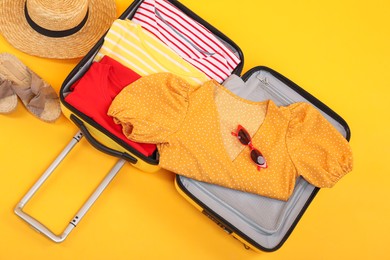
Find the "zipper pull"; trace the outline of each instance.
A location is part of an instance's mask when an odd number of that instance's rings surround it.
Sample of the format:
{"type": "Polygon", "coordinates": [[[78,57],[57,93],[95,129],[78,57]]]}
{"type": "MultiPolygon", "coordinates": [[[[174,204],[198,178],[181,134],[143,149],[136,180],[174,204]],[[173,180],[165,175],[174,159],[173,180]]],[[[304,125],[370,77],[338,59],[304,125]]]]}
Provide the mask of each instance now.
{"type": "Polygon", "coordinates": [[[259,74],[258,73],[257,78],[262,84],[263,84],[267,86],[269,85],[267,77],[263,76],[259,74]]]}

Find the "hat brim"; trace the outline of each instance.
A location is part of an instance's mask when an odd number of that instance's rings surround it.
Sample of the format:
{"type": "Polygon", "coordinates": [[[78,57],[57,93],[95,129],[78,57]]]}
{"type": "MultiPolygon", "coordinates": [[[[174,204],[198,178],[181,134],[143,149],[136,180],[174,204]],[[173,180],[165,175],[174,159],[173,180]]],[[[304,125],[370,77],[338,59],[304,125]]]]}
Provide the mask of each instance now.
{"type": "Polygon", "coordinates": [[[116,17],[116,5],[114,0],[89,0],[89,12],[87,21],[81,30],[69,36],[57,38],[50,37],[40,34],[30,27],[26,19],[24,11],[25,0],[4,0],[0,2],[0,32],[8,42],[16,48],[26,53],[37,56],[49,58],[64,59],[76,58],[84,56],[96,43],[109,28],[116,17]]]}

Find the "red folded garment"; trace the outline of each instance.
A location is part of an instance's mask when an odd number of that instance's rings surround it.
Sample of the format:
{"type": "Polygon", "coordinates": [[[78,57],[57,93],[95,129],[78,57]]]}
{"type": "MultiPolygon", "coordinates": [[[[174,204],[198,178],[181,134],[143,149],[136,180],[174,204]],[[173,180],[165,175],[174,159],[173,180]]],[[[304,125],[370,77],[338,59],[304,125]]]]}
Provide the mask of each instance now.
{"type": "Polygon", "coordinates": [[[141,76],[108,56],[104,56],[99,62],[93,62],[88,70],[71,88],[72,92],[65,97],[65,100],[81,112],[90,117],[96,122],[113,134],[144,155],[149,156],[156,150],[156,146],[153,144],[137,143],[126,138],[122,131],[122,127],[114,123],[113,119],[109,116],[107,114],[108,109],[116,95],[126,86],[140,78],[141,76]]]}

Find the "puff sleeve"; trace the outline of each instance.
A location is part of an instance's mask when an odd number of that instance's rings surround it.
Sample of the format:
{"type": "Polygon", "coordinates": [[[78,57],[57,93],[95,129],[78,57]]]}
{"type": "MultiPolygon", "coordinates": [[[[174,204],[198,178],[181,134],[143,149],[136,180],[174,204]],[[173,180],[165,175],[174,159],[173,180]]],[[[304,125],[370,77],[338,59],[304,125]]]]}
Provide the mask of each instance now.
{"type": "Polygon", "coordinates": [[[165,142],[167,137],[178,129],[186,114],[188,103],[188,98],[189,84],[184,80],[170,73],[158,73],[143,77],[124,88],[114,99],[108,111],[108,115],[112,117],[115,123],[122,125],[122,130],[125,136],[132,141],[156,144],[165,142]]]}
{"type": "Polygon", "coordinates": [[[332,187],[339,179],[352,170],[352,152],[348,142],[314,107],[306,103],[298,103],[290,106],[291,112],[291,118],[287,133],[286,140],[289,155],[297,171],[297,174],[305,178],[305,180],[317,187],[332,187]]]}

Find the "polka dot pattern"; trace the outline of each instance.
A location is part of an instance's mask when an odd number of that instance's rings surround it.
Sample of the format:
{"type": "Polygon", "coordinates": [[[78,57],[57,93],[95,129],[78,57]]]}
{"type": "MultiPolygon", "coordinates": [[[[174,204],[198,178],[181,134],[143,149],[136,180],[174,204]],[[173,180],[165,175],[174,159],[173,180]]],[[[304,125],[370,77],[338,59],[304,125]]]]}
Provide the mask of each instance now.
{"type": "Polygon", "coordinates": [[[216,86],[214,99],[219,117],[220,127],[220,132],[226,151],[231,159],[234,160],[243,149],[247,148],[239,142],[236,138],[232,138],[231,132],[236,130],[239,125],[245,126],[245,128],[252,137],[255,134],[265,118],[266,108],[265,102],[262,106],[255,102],[251,102],[236,96],[236,98],[232,98],[233,93],[225,88],[221,88],[216,86]]]}
{"type": "Polygon", "coordinates": [[[306,103],[296,103],[286,107],[278,107],[270,100],[262,102],[247,101],[236,96],[215,81],[211,80],[198,87],[191,86],[184,80],[170,73],[159,73],[141,78],[127,87],[116,97],[111,106],[109,112],[116,122],[122,124],[126,137],[137,142],[156,143],[160,154],[160,166],[173,172],[202,181],[282,200],[288,200],[294,188],[296,178],[300,175],[315,186],[322,187],[332,187],[338,180],[352,169],[352,153],[349,144],[325,118],[312,106],[306,103]],[[250,149],[240,144],[230,133],[236,130],[237,122],[250,129],[253,145],[262,152],[269,167],[258,171],[256,165],[250,160],[250,149]],[[240,147],[233,143],[238,143],[240,147]]]}

